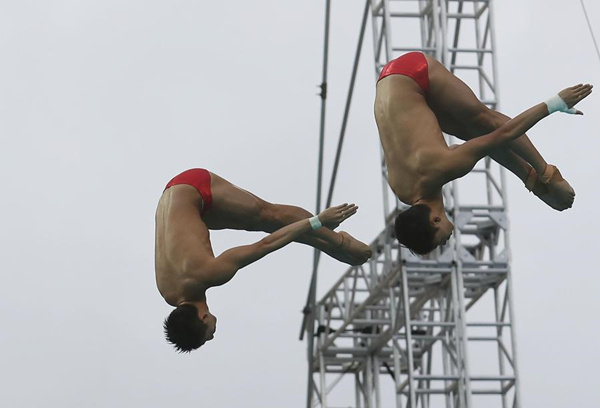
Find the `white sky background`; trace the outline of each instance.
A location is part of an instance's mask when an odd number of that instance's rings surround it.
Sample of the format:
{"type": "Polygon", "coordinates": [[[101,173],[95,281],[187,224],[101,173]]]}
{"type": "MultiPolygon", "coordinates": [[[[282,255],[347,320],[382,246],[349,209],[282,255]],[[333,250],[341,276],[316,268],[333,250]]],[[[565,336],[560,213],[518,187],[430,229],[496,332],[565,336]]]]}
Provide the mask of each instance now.
{"type": "MultiPolygon", "coordinates": [[[[270,201],[296,204],[314,211],[320,101],[316,94],[321,80],[323,0],[198,2],[188,1],[0,1],[0,179],[3,189],[0,211],[1,279],[0,290],[0,405],[14,407],[157,407],[168,406],[251,407],[303,407],[306,399],[306,347],[297,339],[312,266],[312,248],[294,244],[241,271],[229,285],[208,291],[208,303],[220,320],[215,340],[190,355],[177,355],[165,341],[160,324],[171,309],[156,291],[153,268],[154,208],[165,184],[174,174],[191,167],[204,167],[270,201]]],[[[578,193],[574,209],[558,214],[526,192],[516,177],[509,177],[511,232],[519,359],[524,407],[597,407],[600,330],[597,299],[600,288],[598,239],[600,95],[596,93],[580,105],[585,117],[554,114],[528,133],[549,162],[557,164],[578,193]]],[[[495,2],[501,103],[505,114],[514,115],[566,87],[581,82],[600,84],[600,66],[578,1],[510,0],[495,2]]],[[[361,210],[341,228],[369,243],[382,228],[379,144],[372,112],[374,74],[369,26],[334,202],[356,201],[361,210]]],[[[326,173],[328,179],[364,2],[334,0],[330,81],[330,127],[326,173]]],[[[260,239],[263,234],[216,232],[212,235],[215,252],[260,239]]],[[[319,285],[321,294],[346,270],[345,266],[326,260],[319,285]]],[[[586,1],[591,20],[600,38],[600,3],[586,1]]]]}

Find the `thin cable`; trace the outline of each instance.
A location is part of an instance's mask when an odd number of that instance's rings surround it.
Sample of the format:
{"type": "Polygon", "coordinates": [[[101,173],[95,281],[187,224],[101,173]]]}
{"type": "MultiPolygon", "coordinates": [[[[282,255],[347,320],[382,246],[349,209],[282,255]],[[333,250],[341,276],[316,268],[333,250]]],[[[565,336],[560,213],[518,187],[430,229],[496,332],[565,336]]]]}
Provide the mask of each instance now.
{"type": "Polygon", "coordinates": [[[600,62],[600,53],[597,42],[594,35],[590,22],[585,6],[583,0],[580,0],[581,5],[586,19],[591,36],[594,44],[597,55],[600,62]]]}

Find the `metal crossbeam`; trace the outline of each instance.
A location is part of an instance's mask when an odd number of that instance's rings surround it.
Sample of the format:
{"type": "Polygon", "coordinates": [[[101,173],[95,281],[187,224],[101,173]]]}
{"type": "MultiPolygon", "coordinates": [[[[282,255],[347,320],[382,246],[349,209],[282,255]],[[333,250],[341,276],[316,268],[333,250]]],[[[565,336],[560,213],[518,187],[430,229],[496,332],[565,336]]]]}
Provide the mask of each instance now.
{"type": "MultiPolygon", "coordinates": [[[[413,255],[394,240],[392,232],[395,215],[405,208],[388,189],[386,179],[387,173],[382,156],[381,167],[386,227],[371,243],[374,255],[366,264],[348,269],[320,300],[309,303],[308,346],[309,368],[308,407],[348,406],[348,397],[340,402],[338,388],[347,397],[353,392],[355,408],[391,406],[412,408],[519,407],[520,403],[512,299],[509,240],[504,173],[503,169],[489,159],[484,160],[467,176],[444,187],[443,193],[447,209],[456,227],[453,240],[424,258],[413,255]],[[476,405],[474,397],[486,396],[486,405],[476,405]]],[[[498,103],[492,0],[366,0],[354,67],[358,66],[368,12],[370,16],[373,35],[375,78],[388,61],[408,51],[420,51],[434,56],[468,84],[486,105],[496,110],[498,103]]],[[[347,118],[345,114],[340,139],[341,146],[347,118]]],[[[334,175],[329,192],[331,196],[335,180],[334,175]]],[[[351,89],[357,72],[354,68],[351,89]]],[[[347,107],[352,96],[349,91],[347,107]]]]}

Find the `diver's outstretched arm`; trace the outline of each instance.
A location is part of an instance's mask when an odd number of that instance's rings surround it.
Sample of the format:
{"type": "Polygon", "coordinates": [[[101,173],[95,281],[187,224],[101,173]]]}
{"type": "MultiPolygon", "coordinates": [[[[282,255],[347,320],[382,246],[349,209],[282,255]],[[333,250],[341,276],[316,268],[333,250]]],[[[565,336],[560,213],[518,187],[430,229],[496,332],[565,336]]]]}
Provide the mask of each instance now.
{"type": "Polygon", "coordinates": [[[358,208],[355,204],[344,204],[323,210],[318,216],[304,219],[285,226],[253,244],[232,248],[224,252],[204,267],[205,271],[203,273],[208,282],[209,286],[219,286],[231,280],[238,270],[262,258],[268,254],[287,245],[301,235],[318,228],[322,225],[330,228],[335,227],[356,213],[358,208]]]}
{"type": "Polygon", "coordinates": [[[568,113],[582,115],[582,112],[572,107],[592,93],[592,84],[581,84],[565,89],[547,101],[536,105],[520,114],[490,133],[470,140],[450,151],[439,163],[439,169],[443,172],[445,182],[464,176],[471,170],[480,159],[486,156],[499,147],[517,138],[526,132],[539,121],[555,111],[560,111],[568,113]]]}

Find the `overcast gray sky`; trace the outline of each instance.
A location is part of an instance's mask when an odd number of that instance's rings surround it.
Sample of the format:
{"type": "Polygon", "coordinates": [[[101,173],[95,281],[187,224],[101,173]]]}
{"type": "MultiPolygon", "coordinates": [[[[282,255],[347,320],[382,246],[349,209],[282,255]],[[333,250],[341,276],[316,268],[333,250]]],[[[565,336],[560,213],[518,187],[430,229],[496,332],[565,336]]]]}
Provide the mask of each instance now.
{"type": "MultiPolygon", "coordinates": [[[[215,340],[191,355],[177,355],[164,340],[160,323],[171,310],[156,291],[153,267],[154,210],[165,183],[175,174],[190,167],[205,167],[268,200],[299,205],[314,211],[319,113],[318,84],[321,80],[323,0],[293,1],[257,0],[217,2],[136,0],[0,1],[0,179],[4,191],[0,203],[0,239],[2,262],[0,292],[0,405],[9,407],[161,407],[165,406],[254,407],[301,407],[305,405],[306,380],[305,344],[297,340],[309,280],[312,249],[293,244],[242,270],[230,284],[208,292],[210,308],[220,319],[215,340]]],[[[527,192],[516,178],[509,178],[511,233],[519,359],[524,407],[597,407],[600,330],[597,299],[600,287],[598,156],[600,149],[600,96],[595,93],[579,107],[586,116],[553,115],[535,127],[529,135],[549,162],[557,164],[578,193],[572,210],[557,214],[527,192]]],[[[495,2],[501,105],[512,116],[576,82],[600,83],[600,65],[578,0],[507,0],[495,2]]],[[[371,42],[366,42],[334,202],[354,201],[360,206],[359,213],[342,227],[368,242],[382,229],[379,145],[372,110],[374,92],[371,42]]],[[[329,174],[342,103],[335,95],[345,95],[364,1],[336,1],[333,6],[330,84],[331,141],[327,152],[329,174]]],[[[212,235],[215,252],[259,239],[263,234],[216,232],[212,235]]],[[[321,294],[346,270],[344,266],[325,259],[318,288],[321,294]]],[[[600,37],[600,3],[586,1],[590,17],[600,37]]]]}

